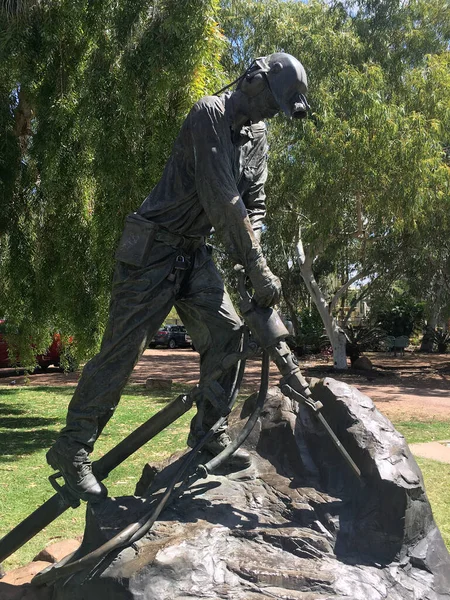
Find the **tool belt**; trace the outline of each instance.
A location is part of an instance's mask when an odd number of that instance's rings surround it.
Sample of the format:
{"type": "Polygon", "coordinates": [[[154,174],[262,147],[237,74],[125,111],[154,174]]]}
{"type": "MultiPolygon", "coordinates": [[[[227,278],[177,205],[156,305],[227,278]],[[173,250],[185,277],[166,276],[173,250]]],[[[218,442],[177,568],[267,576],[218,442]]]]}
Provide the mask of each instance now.
{"type": "Polygon", "coordinates": [[[115,255],[116,260],[137,267],[142,267],[148,264],[150,253],[155,241],[159,241],[163,243],[190,254],[205,243],[205,237],[197,236],[186,236],[179,234],[173,233],[153,222],[148,220],[136,213],[132,213],[126,217],[124,230],[115,255]]]}
{"type": "Polygon", "coordinates": [[[187,236],[173,233],[161,227],[160,226],[155,237],[155,239],[175,248],[183,250],[188,254],[192,253],[207,242],[205,236],[187,236]]]}

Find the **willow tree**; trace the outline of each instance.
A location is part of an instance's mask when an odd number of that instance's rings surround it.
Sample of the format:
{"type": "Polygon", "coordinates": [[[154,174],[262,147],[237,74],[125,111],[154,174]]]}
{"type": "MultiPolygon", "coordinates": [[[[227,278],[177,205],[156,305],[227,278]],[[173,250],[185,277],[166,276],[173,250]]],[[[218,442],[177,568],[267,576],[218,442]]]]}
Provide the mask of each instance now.
{"type": "MultiPolygon", "coordinates": [[[[352,284],[395,277],[403,268],[410,238],[433,209],[433,204],[447,188],[447,173],[442,168],[442,138],[435,118],[426,112],[424,102],[411,103],[417,88],[407,76],[415,68],[417,77],[423,76],[424,57],[415,52],[416,43],[422,39],[409,12],[399,15],[396,28],[383,38],[385,53],[374,43],[381,38],[370,34],[371,28],[364,27],[373,13],[346,11],[342,4],[331,5],[320,1],[305,3],[264,0],[250,2],[228,1],[226,11],[227,34],[235,37],[233,59],[283,50],[297,56],[304,64],[310,80],[311,117],[304,122],[296,123],[274,120],[270,124],[270,179],[268,185],[268,215],[265,242],[274,267],[285,281],[296,267],[322,317],[327,334],[332,344],[336,368],[346,368],[345,339],[337,318],[338,305],[352,284]],[[316,278],[325,262],[334,273],[333,287],[324,288],[316,278]],[[391,39],[399,37],[399,30],[409,34],[397,48],[391,39]]],[[[435,30],[432,22],[428,28],[432,51],[446,46],[441,29],[435,30]]],[[[418,9],[426,4],[415,1],[405,4],[418,20],[418,9]]]]}
{"type": "Polygon", "coordinates": [[[220,53],[224,42],[216,21],[217,0],[189,0],[181,4],[175,0],[108,0],[72,2],[64,0],[40,2],[2,3],[0,23],[0,216],[0,318],[6,316],[11,332],[19,331],[20,354],[30,359],[29,338],[42,350],[47,345],[50,333],[56,330],[74,337],[79,357],[91,354],[98,344],[105,324],[115,247],[126,214],[139,206],[159,177],[183,117],[197,99],[221,83],[220,53]]]}

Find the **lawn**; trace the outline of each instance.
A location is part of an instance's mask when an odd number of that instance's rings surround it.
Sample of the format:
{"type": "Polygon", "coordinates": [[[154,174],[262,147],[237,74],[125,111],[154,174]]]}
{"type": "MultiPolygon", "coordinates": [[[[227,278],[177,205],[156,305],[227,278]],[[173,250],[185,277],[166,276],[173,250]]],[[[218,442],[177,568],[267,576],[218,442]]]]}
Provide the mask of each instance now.
{"type": "MultiPolygon", "coordinates": [[[[56,437],[64,422],[68,403],[73,392],[73,387],[25,387],[21,388],[0,388],[0,537],[6,533],[54,493],[47,479],[52,472],[45,462],[45,453],[56,437]]],[[[193,412],[190,411],[131,457],[111,474],[106,482],[111,496],[132,494],[145,462],[158,461],[184,446],[193,412]]],[[[101,456],[152,415],[157,412],[179,393],[184,390],[175,388],[169,395],[150,395],[139,386],[128,386],[116,413],[97,442],[93,459],[101,456]]],[[[8,570],[27,563],[49,542],[83,534],[84,514],[82,509],[74,510],[70,509],[4,562],[4,569],[8,570]]],[[[427,490],[438,525],[450,549],[450,466],[424,459],[417,459],[424,476],[427,490]]],[[[430,441],[449,437],[450,421],[399,422],[395,424],[410,442],[430,441]]]]}
{"type": "MultiPolygon", "coordinates": [[[[73,392],[73,387],[36,387],[18,389],[0,388],[0,538],[53,494],[53,490],[47,478],[52,472],[45,459],[45,454],[64,424],[67,406],[73,392]]],[[[189,411],[170,427],[162,432],[111,473],[106,483],[111,496],[121,496],[133,493],[144,464],[149,461],[158,461],[184,446],[193,412],[189,411]]],[[[92,458],[97,459],[120,441],[184,390],[175,388],[169,395],[151,395],[142,391],[142,386],[131,386],[126,389],[118,408],[97,443],[92,458]]],[[[49,542],[83,534],[84,514],[82,508],[75,510],[70,509],[4,562],[4,569],[8,570],[27,563],[49,542]]]]}

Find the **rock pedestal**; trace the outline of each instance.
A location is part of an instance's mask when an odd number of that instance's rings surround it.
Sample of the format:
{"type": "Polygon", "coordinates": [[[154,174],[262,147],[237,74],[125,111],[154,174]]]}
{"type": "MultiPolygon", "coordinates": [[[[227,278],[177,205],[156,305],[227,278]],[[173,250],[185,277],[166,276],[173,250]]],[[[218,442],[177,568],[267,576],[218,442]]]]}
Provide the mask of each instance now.
{"type": "MultiPolygon", "coordinates": [[[[308,408],[295,405],[275,388],[271,389],[261,418],[247,442],[254,461],[254,466],[243,472],[213,475],[198,480],[165,510],[149,534],[131,546],[109,556],[92,572],[86,570],[54,585],[53,600],[97,600],[101,598],[116,600],[178,600],[197,599],[262,600],[266,598],[295,600],[450,600],[450,557],[433,519],[420,472],[403,438],[367,397],[354,388],[331,379],[312,382],[314,399],[322,401],[324,415],[363,473],[362,481],[358,480],[308,408]]],[[[140,482],[141,491],[149,485],[146,496],[108,499],[100,505],[89,507],[85,539],[78,555],[99,545],[150,509],[153,496],[163,489],[174,466],[169,464],[147,469],[149,478],[140,482]]],[[[248,414],[251,409],[250,400],[242,410],[248,414]]],[[[172,463],[183,459],[173,456],[172,463]]]]}

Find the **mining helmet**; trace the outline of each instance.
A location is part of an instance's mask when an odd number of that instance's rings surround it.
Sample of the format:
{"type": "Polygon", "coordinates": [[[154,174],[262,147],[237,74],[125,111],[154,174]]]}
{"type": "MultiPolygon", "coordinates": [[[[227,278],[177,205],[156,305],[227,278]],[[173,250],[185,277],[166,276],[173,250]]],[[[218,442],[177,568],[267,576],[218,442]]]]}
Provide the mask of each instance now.
{"type": "Polygon", "coordinates": [[[243,74],[214,94],[220,94],[235,84],[247,94],[256,95],[262,91],[263,87],[267,86],[279,108],[290,118],[305,118],[310,108],[306,98],[307,90],[307,77],[303,65],[293,56],[287,53],[280,52],[255,59],[243,74]],[[261,85],[245,85],[255,83],[258,79],[261,85]]]}
{"type": "Polygon", "coordinates": [[[304,118],[310,108],[306,98],[307,90],[307,77],[303,65],[292,55],[280,52],[255,59],[245,74],[246,78],[251,78],[258,74],[263,76],[273,96],[279,107],[288,117],[299,118],[304,118]]]}

